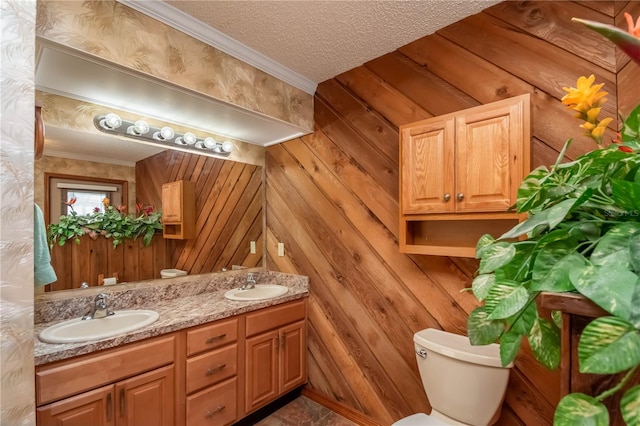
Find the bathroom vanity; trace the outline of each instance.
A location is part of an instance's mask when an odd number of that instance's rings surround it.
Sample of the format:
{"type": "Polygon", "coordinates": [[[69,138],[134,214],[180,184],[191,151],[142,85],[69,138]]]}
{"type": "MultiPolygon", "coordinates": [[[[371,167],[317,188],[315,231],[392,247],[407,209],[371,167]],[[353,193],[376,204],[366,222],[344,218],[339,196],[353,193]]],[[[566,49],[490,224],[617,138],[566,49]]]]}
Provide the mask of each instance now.
{"type": "MultiPolygon", "coordinates": [[[[131,333],[95,342],[67,344],[45,344],[35,339],[37,425],[167,425],[232,424],[306,382],[306,331],[308,278],[268,272],[260,272],[257,282],[277,282],[290,288],[284,296],[269,300],[240,302],[225,300],[224,293],[246,277],[246,273],[232,275],[236,280],[225,277],[224,283],[210,283],[199,277],[181,277],[144,288],[136,294],[111,294],[113,303],[125,303],[138,298],[149,297],[140,308],[157,310],[160,316],[156,323],[131,333]],[[168,299],[160,297],[157,293],[171,294],[181,287],[196,293],[168,299]]],[[[36,334],[53,322],[36,323],[36,334]]],[[[42,306],[45,312],[54,306],[42,306]]]]}

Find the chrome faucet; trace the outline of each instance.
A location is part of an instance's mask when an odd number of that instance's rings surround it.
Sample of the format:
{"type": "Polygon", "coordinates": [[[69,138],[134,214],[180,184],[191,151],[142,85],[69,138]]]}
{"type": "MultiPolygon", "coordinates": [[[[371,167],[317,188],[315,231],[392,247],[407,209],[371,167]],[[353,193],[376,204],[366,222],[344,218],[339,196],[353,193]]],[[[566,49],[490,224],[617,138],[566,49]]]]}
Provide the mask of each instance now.
{"type": "Polygon", "coordinates": [[[241,286],[241,290],[250,289],[254,288],[256,284],[255,275],[254,273],[248,273],[247,276],[247,281],[241,286]]]}
{"type": "Polygon", "coordinates": [[[89,312],[86,313],[82,318],[82,320],[95,319],[103,318],[107,316],[114,315],[114,312],[108,309],[107,302],[107,295],[104,293],[100,293],[95,297],[93,305],[89,312]]]}

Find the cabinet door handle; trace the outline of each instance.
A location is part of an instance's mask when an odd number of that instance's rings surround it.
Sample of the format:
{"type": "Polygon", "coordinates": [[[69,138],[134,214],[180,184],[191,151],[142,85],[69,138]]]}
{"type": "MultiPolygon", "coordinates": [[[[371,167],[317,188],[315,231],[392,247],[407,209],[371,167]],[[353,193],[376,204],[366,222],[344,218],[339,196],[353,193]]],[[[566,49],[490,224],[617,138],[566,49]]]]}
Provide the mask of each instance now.
{"type": "Polygon", "coordinates": [[[210,344],[222,339],[225,337],[226,337],[226,333],[224,333],[217,336],[211,337],[207,339],[205,343],[208,344],[210,344]]]}
{"type": "Polygon", "coordinates": [[[126,411],[126,407],[125,390],[123,387],[121,390],[120,388],[120,415],[123,416],[125,415],[126,411]]]}
{"type": "Polygon", "coordinates": [[[225,405],[221,405],[223,406],[218,406],[217,408],[212,410],[208,410],[205,416],[205,418],[210,418],[214,416],[216,414],[220,412],[225,409],[225,405]]]}
{"type": "Polygon", "coordinates": [[[443,197],[444,201],[447,202],[449,201],[451,197],[449,193],[445,193],[443,197]]]}
{"type": "Polygon", "coordinates": [[[112,403],[112,393],[108,393],[106,397],[106,414],[107,420],[109,423],[112,419],[112,412],[113,408],[112,403]]]}
{"type": "Polygon", "coordinates": [[[464,194],[462,193],[458,193],[457,195],[457,199],[458,201],[462,201],[464,197],[464,194]]]}
{"type": "Polygon", "coordinates": [[[224,363],[217,366],[218,367],[208,368],[206,374],[208,376],[212,375],[216,372],[221,370],[226,367],[226,364],[224,363]]]}

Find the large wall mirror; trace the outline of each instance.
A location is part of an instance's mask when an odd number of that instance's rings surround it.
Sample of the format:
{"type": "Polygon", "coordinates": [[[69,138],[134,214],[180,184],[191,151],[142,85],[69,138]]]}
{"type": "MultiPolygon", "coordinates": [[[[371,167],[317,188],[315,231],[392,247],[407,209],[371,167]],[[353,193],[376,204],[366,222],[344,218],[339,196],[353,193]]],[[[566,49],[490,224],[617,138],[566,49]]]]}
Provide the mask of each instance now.
{"type": "MultiPolygon", "coordinates": [[[[264,220],[263,215],[263,175],[264,147],[238,139],[228,138],[234,143],[234,150],[228,158],[186,152],[179,147],[150,145],[120,136],[107,135],[97,131],[92,121],[93,115],[115,109],[121,114],[144,117],[154,125],[171,124],[177,131],[219,136],[208,129],[206,115],[219,110],[219,105],[206,108],[206,99],[170,85],[156,84],[152,90],[141,90],[151,79],[115,69],[95,71],[103,65],[76,53],[69,60],[67,51],[38,38],[38,57],[36,65],[37,100],[41,103],[45,127],[44,155],[35,164],[35,202],[46,212],[50,212],[50,203],[60,204],[67,200],[51,196],[57,184],[51,177],[85,179],[84,186],[108,188],[115,181],[124,182],[128,195],[122,202],[132,215],[137,204],[150,205],[157,209],[162,209],[162,187],[164,183],[181,180],[192,181],[195,187],[196,235],[189,239],[164,239],[159,235],[160,243],[142,248],[140,242],[129,242],[114,250],[109,240],[88,238],[79,244],[69,242],[61,247],[54,247],[51,257],[59,280],[47,287],[48,291],[78,289],[83,281],[99,286],[101,277],[108,278],[117,275],[121,283],[159,277],[159,269],[180,269],[192,275],[227,270],[237,267],[258,267],[263,265],[264,220]],[[106,101],[92,98],[92,93],[103,91],[106,86],[113,101],[106,101]],[[158,105],[173,104],[174,113],[163,116],[158,105]],[[155,109],[144,110],[144,105],[156,105],[155,109]]],[[[267,125],[262,135],[276,130],[267,125]]],[[[49,214],[46,222],[56,219],[49,214]]]]}

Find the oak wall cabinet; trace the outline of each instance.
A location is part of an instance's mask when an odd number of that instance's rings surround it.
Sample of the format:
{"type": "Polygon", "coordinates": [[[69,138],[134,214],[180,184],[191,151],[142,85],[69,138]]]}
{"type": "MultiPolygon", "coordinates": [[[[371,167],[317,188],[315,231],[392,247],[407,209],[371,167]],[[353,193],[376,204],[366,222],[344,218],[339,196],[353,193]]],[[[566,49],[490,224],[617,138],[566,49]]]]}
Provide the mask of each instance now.
{"type": "Polygon", "coordinates": [[[195,183],[190,181],[181,180],[162,184],[162,211],[163,233],[164,238],[171,239],[190,239],[195,237],[195,183]]]}
{"type": "Polygon", "coordinates": [[[280,396],[306,382],[306,300],[302,300],[271,308],[268,308],[246,315],[246,376],[245,393],[246,413],[251,412],[265,405],[280,396]]]}
{"type": "Polygon", "coordinates": [[[42,426],[67,426],[79,425],[130,426],[150,424],[161,426],[171,426],[175,424],[174,410],[175,402],[174,368],[175,344],[175,336],[168,336],[148,340],[128,346],[122,349],[116,348],[96,354],[91,354],[37,368],[36,373],[36,381],[37,425],[42,426]]]}
{"type": "Polygon", "coordinates": [[[519,222],[520,216],[506,210],[516,202],[518,186],[530,170],[530,95],[523,95],[400,126],[400,251],[406,253],[474,257],[477,240],[486,232],[498,237],[519,222]]]}

